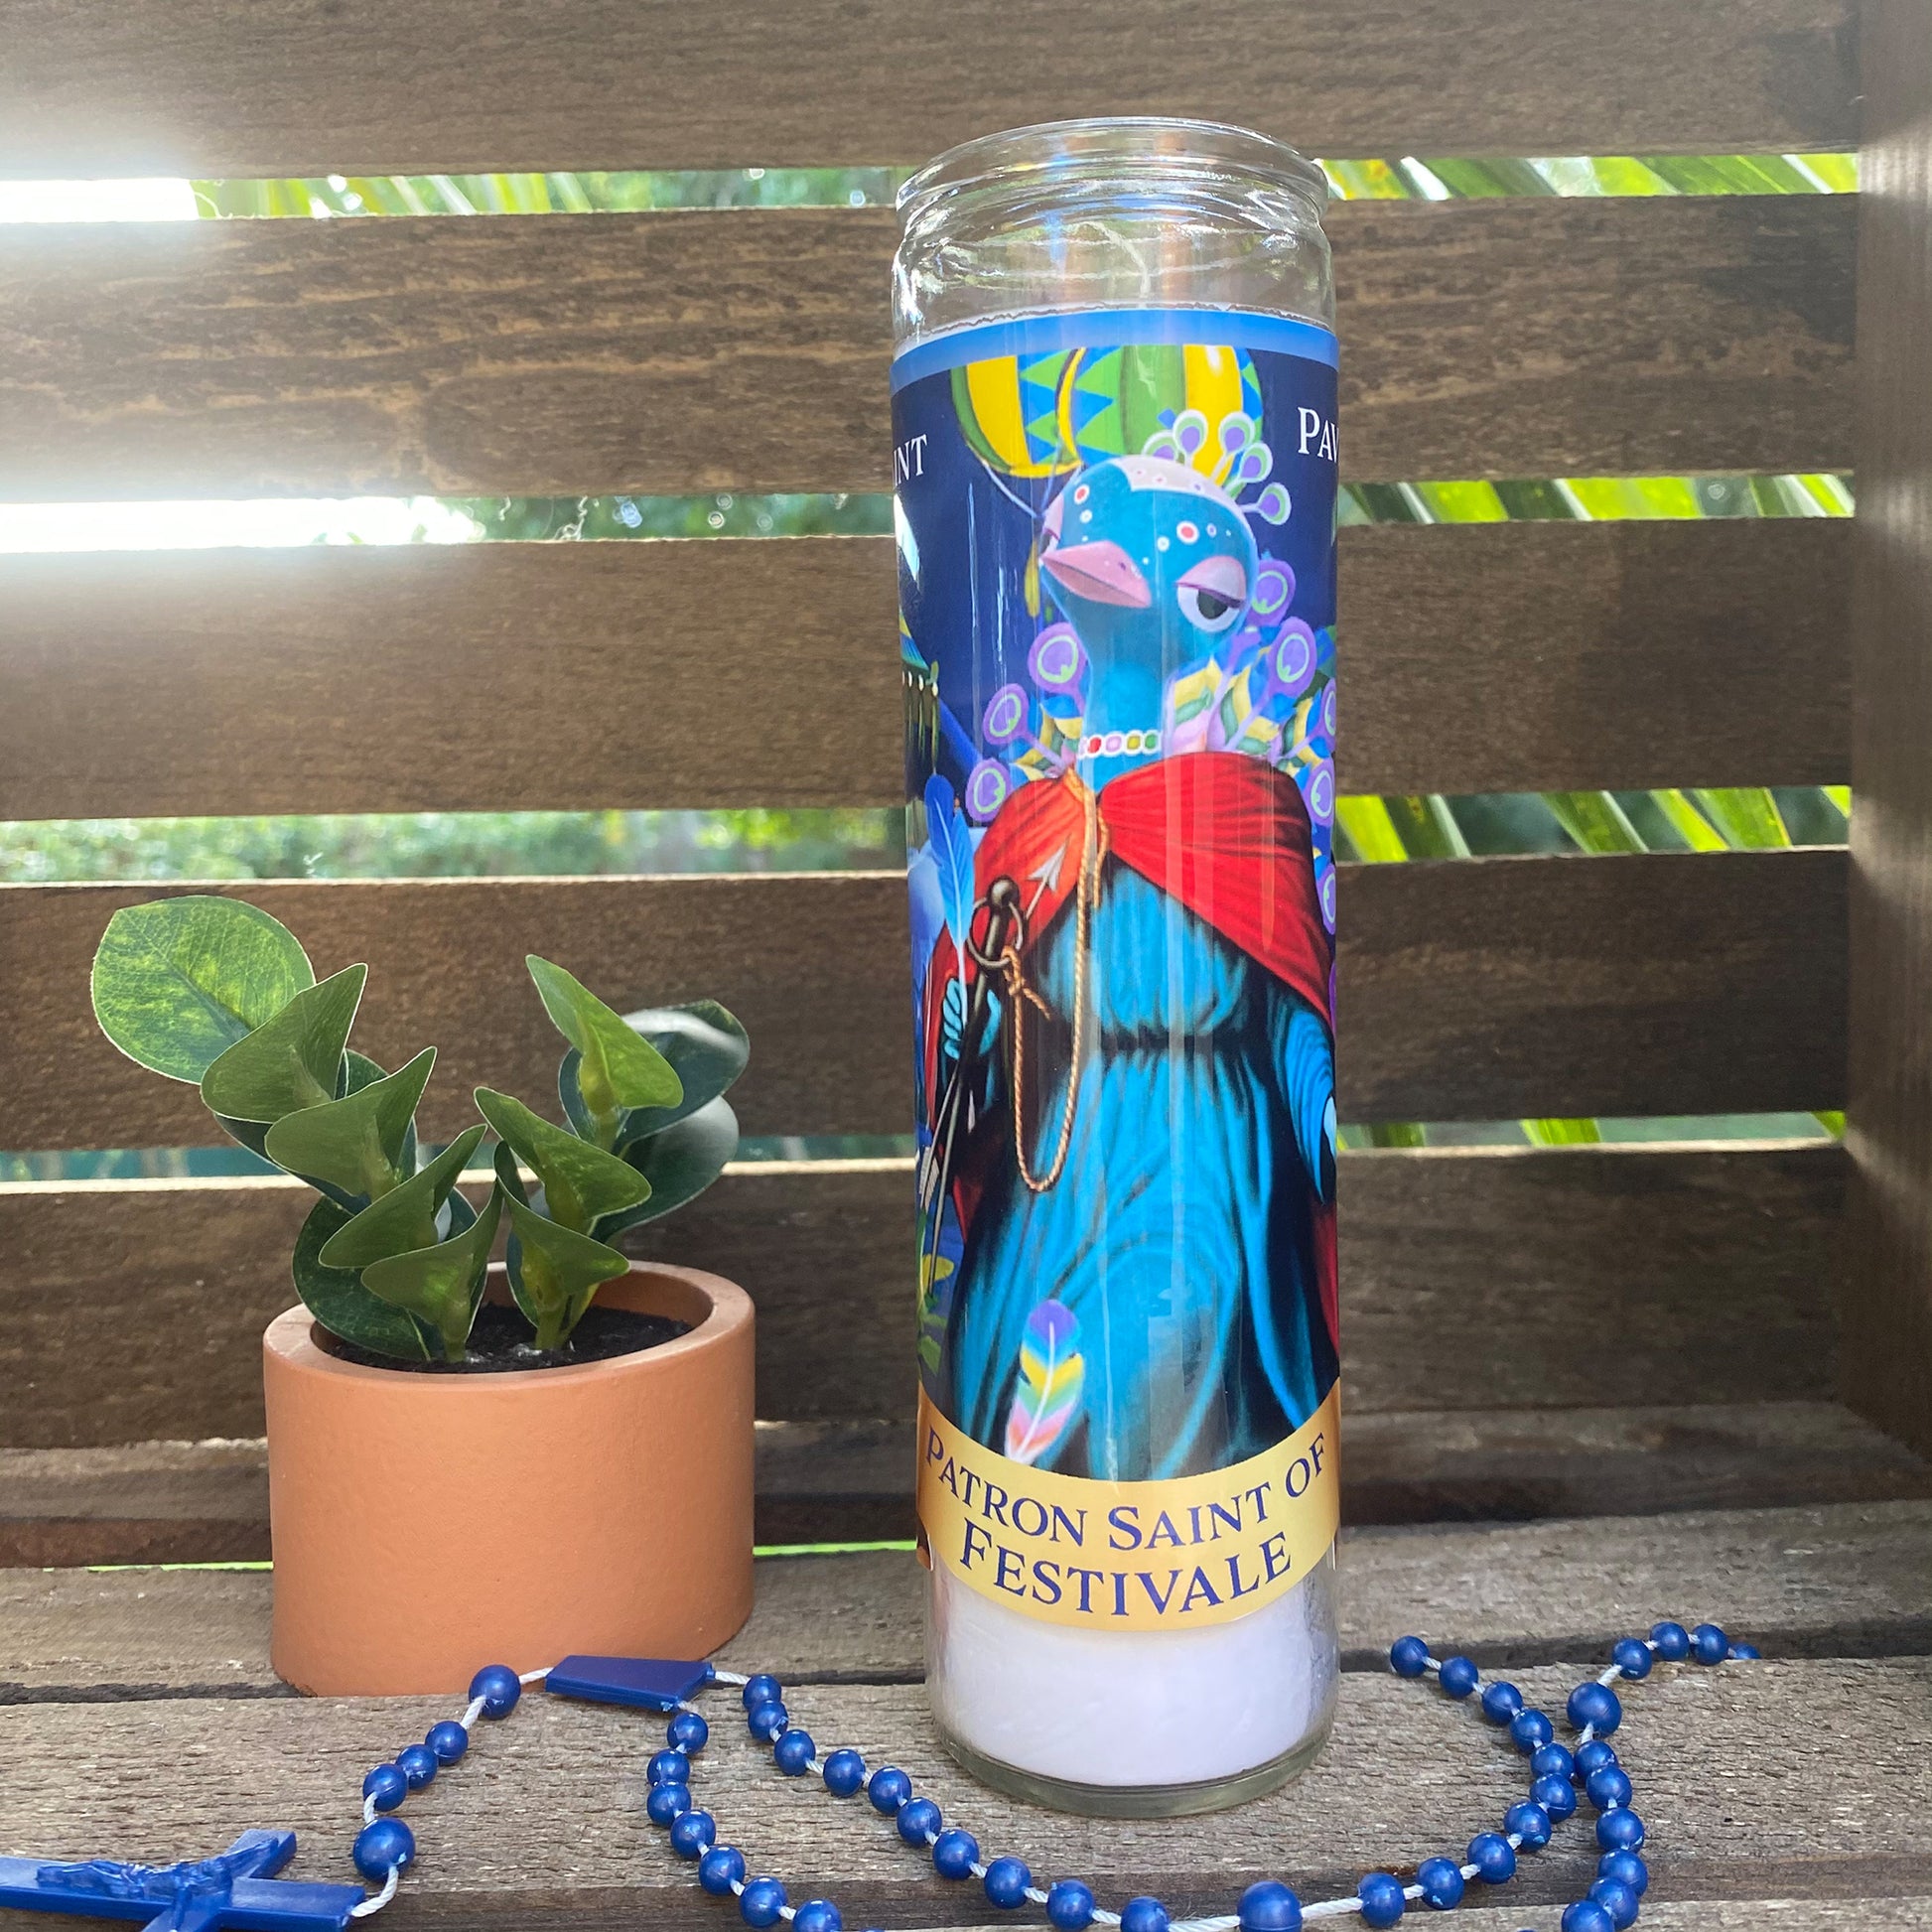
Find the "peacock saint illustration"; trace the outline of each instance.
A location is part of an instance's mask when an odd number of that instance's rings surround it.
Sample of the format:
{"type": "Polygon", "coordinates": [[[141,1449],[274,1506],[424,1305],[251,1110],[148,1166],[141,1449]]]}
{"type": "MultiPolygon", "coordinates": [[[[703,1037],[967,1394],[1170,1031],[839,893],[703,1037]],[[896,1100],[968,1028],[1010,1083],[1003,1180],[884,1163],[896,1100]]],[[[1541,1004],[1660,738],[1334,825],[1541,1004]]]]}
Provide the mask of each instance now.
{"type": "MultiPolygon", "coordinates": [[[[1026,1460],[1067,1473],[1136,1481],[1225,1467],[1280,1442],[1311,1414],[1335,1378],[1333,1221],[1335,1156],[1329,908],[1319,898],[1314,829],[1287,754],[1306,759],[1313,631],[1283,620],[1293,574],[1261,557],[1244,507],[1171,437],[1077,471],[1046,510],[1038,564],[1061,621],[1040,634],[1033,667],[1058,735],[1007,783],[968,782],[967,811],[987,824],[972,850],[976,920],[929,1022],[926,1092],[969,1090],[972,1125],[946,1174],[960,1231],[936,1368],[953,1420],[976,1440],[999,1447],[1024,1415],[1026,1460]],[[1042,1335],[1079,1337],[1074,1399],[1048,1404],[1039,1394],[1042,1335]]],[[[1015,714],[1015,686],[988,706],[987,731],[1015,714]]],[[[1281,522],[1287,495],[1274,485],[1259,513],[1281,522]]]]}

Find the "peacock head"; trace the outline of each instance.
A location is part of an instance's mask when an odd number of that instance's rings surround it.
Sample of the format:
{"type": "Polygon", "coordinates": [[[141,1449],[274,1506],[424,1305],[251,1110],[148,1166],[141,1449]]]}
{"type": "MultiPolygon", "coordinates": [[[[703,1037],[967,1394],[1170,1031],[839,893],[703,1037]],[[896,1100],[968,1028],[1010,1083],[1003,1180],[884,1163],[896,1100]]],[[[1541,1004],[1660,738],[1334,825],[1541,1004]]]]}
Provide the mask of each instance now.
{"type": "Polygon", "coordinates": [[[1227,491],[1187,463],[1142,454],[1105,459],[1078,472],[1046,511],[1040,565],[1052,596],[1102,677],[1110,663],[1170,672],[1213,652],[1219,640],[1237,625],[1250,601],[1259,568],[1258,548],[1242,509],[1227,491]]]}

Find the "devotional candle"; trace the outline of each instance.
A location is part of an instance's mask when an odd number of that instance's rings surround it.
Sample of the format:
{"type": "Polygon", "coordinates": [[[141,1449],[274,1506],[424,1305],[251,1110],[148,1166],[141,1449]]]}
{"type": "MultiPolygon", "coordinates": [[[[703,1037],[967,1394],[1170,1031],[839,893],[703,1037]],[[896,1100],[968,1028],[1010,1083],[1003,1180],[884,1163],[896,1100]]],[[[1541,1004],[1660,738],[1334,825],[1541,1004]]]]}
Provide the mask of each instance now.
{"type": "Polygon", "coordinates": [[[1208,1809],[1273,1787],[1313,1757],[1329,1725],[1337,1674],[1331,1549],[1337,1521],[1333,1040],[1335,349],[1322,174],[1289,148],[1238,128],[1146,119],[1066,122],[984,138],[940,158],[901,191],[893,389],[916,1075],[920,1540],[929,1568],[928,1678],[935,1719],[955,1755],[994,1785],[1075,1810],[1145,1816],[1208,1809]]]}

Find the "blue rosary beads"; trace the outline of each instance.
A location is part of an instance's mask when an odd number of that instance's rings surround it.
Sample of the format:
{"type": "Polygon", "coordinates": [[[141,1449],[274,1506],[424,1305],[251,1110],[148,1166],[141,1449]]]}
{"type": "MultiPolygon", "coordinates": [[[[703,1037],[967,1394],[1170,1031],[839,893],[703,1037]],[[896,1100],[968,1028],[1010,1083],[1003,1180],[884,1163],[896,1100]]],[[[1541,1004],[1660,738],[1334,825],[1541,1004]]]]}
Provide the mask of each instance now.
{"type": "Polygon", "coordinates": [[[792,1725],[778,1678],[763,1672],[748,1678],[697,1663],[572,1657],[551,1670],[521,1674],[496,1665],[477,1674],[465,1716],[439,1725],[364,1779],[364,1825],[353,1850],[357,1869],[382,1888],[354,1910],[358,1917],[386,1905],[414,1855],[414,1836],[390,1812],[463,1754],[478,1719],[506,1717],[526,1684],[547,1679],[550,1691],[669,1713],[665,1745],[648,1759],[646,1812],[710,1894],[735,1898],[743,1922],[759,1931],[784,1923],[794,1932],[843,1932],[843,1916],[832,1901],[815,1897],[793,1905],[778,1878],[751,1874],[742,1851],[720,1842],[715,1818],[692,1799],[696,1761],[710,1739],[710,1725],[689,1698],[711,1682],[739,1687],[750,1735],[770,1747],[775,1768],[788,1778],[816,1775],[833,1798],[864,1798],[945,1880],[977,1879],[990,1903],[1004,1912],[1038,1905],[1054,1932],[1083,1932],[1094,1925],[1128,1932],[1295,1932],[1321,1919],[1354,1917],[1373,1929],[1395,1926],[1413,1905],[1441,1912],[1460,1904],[1470,1883],[1501,1885],[1585,1804],[1594,1813],[1599,1862],[1588,1894],[1564,1908],[1561,1932],[1628,1932],[1648,1886],[1644,1822],[1632,1805],[1632,1785],[1608,1739],[1623,1723],[1616,1683],[1642,1681],[1658,1662],[1716,1665],[1759,1656],[1749,1644],[1733,1644],[1718,1625],[1665,1622],[1613,1646],[1609,1668],[1570,1693],[1563,1716],[1576,1741],[1558,1743],[1556,1723],[1505,1680],[1486,1683],[1467,1657],[1436,1658],[1421,1637],[1403,1636],[1390,1649],[1390,1667],[1405,1680],[1433,1676],[1449,1699],[1468,1702],[1528,1759],[1529,1795],[1506,1811],[1501,1830],[1477,1832],[1461,1855],[1426,1858],[1408,1883],[1390,1872],[1368,1872],[1347,1897],[1304,1903],[1285,1883],[1268,1878],[1249,1885],[1233,1914],[1176,1920],[1156,1897],[1130,1898],[1117,1912],[1101,1907],[1086,1882],[1066,1877],[1042,1888],[1017,1856],[983,1857],[976,1837],[954,1824],[896,1766],[869,1767],[860,1752],[844,1746],[821,1755],[811,1734],[792,1725]]]}
{"type": "Polygon", "coordinates": [[[393,1815],[409,1794],[430,1784],[441,1769],[459,1763],[469,1748],[471,1731],[480,1720],[503,1720],[517,1705],[524,1685],[546,1677],[544,1670],[520,1675],[506,1666],[491,1665],[477,1673],[471,1685],[471,1702],[462,1717],[432,1725],[422,1742],[405,1746],[393,1760],[373,1767],[362,1780],[363,1822],[350,1854],[359,1874],[381,1888],[349,1913],[359,1919],[383,1908],[396,1893],[402,1871],[415,1862],[415,1838],[409,1826],[393,1815]]]}

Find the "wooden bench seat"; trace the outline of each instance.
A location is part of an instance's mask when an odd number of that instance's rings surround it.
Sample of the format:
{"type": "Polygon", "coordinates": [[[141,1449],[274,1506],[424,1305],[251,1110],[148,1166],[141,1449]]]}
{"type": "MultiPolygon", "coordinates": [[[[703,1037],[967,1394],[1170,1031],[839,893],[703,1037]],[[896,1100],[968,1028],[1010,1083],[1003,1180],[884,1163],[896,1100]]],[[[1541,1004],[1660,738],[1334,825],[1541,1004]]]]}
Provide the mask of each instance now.
{"type": "MultiPolygon", "coordinates": [[[[1078,1871],[1115,1896],[1150,1888],[1185,1910],[1217,1910],[1256,1874],[1282,1872],[1312,1897],[1350,1888],[1360,1872],[1458,1846],[1521,1795],[1521,1760],[1470,1713],[1386,1672],[1386,1642],[1412,1626],[1510,1673],[1532,1699],[1553,1708],[1613,1636],[1665,1614],[1716,1615],[1766,1650],[1764,1663],[1710,1672],[1679,1666],[1630,1691],[1620,1748],[1652,1830],[1650,1926],[1932,1927],[1923,1821],[1932,1811],[1932,1633],[1924,1587],[1932,1571],[1932,1502],[1898,1502],[1482,1527],[1413,1527],[1347,1532],[1342,1543],[1344,1683],[1335,1736],[1316,1771],[1282,1795],[1208,1821],[1129,1825],[1068,1819],[997,1798],[952,1768],[928,1725],[919,1678],[921,1575],[903,1552],[764,1561],[755,1618],[721,1661],[783,1674],[795,1718],[818,1736],[900,1762],[960,1822],[1043,1871],[1078,1871]]],[[[444,1713],[445,1700],[297,1701],[267,1669],[268,1578],[260,1572],[15,1572],[0,1577],[0,1850],[168,1859],[265,1823],[298,1831],[303,1874],[343,1876],[361,1772],[444,1713]]],[[[409,1809],[422,1857],[388,1922],[409,1925],[714,1928],[728,1921],[642,1817],[643,1761],[658,1739],[654,1721],[536,1697],[409,1809]]],[[[702,1796],[757,1866],[837,1898],[850,1924],[968,1925],[990,1916],[976,1889],[942,1885],[873,1814],[777,1776],[736,1724],[723,1722],[704,1761],[702,1796]]],[[[1554,1924],[1550,1907],[1582,1892],[1594,1853],[1574,1821],[1509,1890],[1483,1903],[1486,1922],[1554,1924]]],[[[5,1932],[46,1922],[0,1912],[5,1932]]]]}

